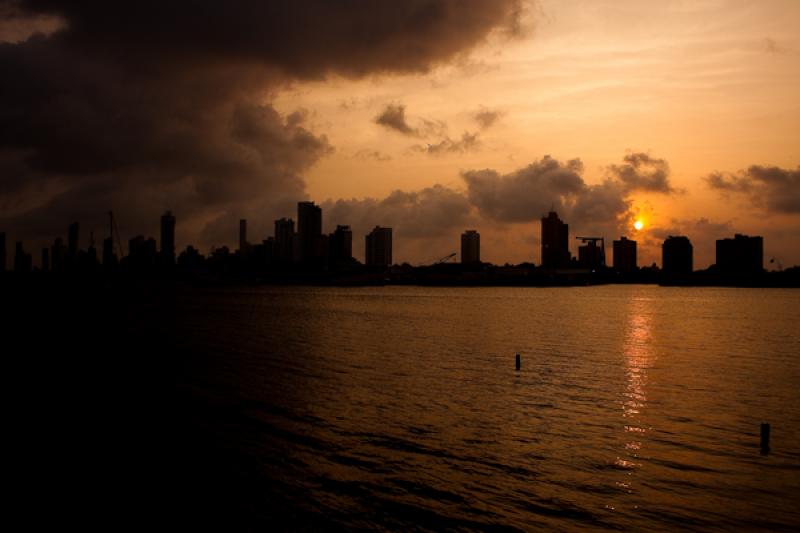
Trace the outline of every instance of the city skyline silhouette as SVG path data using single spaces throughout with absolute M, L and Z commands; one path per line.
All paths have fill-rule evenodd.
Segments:
M 58 236 L 51 247 L 41 249 L 41 261 L 35 267 L 32 254 L 25 251 L 24 243 L 16 242 L 11 271 L 18 275 L 34 272 L 104 277 L 129 276 L 156 276 L 169 278 L 233 280 L 290 283 L 322 282 L 355 284 L 398 283 L 489 285 L 571 285 L 633 282 L 692 285 L 797 286 L 799 268 L 772 264 L 772 277 L 768 280 L 763 253 L 763 237 L 738 234 L 716 241 L 716 262 L 706 269 L 696 271 L 693 266 L 693 244 L 687 236 L 670 235 L 662 242 L 662 264 L 638 265 L 637 241 L 624 236 L 612 240 L 610 263 L 604 237 L 573 236 L 582 243 L 574 256 L 570 250 L 569 226 L 553 210 L 541 218 L 540 264 L 525 260 L 515 271 L 500 274 L 495 265 L 480 260 L 480 232 L 467 229 L 461 234 L 460 253 L 454 252 L 425 264 L 396 263 L 392 261 L 392 228 L 374 227 L 365 237 L 363 263 L 354 258 L 353 233 L 349 225 L 337 224 L 334 233 L 322 234 L 323 211 L 314 202 L 305 201 L 297 203 L 297 225 L 292 218 L 281 218 L 274 222 L 274 234 L 257 243 L 248 241 L 248 220 L 240 218 L 238 226 L 239 247 L 232 252 L 227 246 L 211 249 L 206 256 L 190 244 L 182 252 L 175 248 L 177 217 L 169 210 L 161 216 L 160 241 L 139 234 L 129 240 L 126 254 L 112 213 L 109 212 L 109 236 L 103 240 L 101 253 L 95 248 L 93 232 L 87 249 L 80 248 L 80 225 L 77 221 L 68 226 L 68 246 Z M 438 273 L 432 278 L 425 275 L 409 275 L 413 270 L 444 265 L 452 260 L 459 262 L 462 269 Z M 5 233 L 0 232 L 0 272 L 5 272 Z M 463 275 L 482 270 L 483 276 Z M 359 276 L 369 272 L 379 276 Z

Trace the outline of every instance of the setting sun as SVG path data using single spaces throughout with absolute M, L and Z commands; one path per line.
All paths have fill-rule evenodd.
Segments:
M 637 231 L 642 229 L 644 227 L 644 223 L 640 220 L 636 220 L 634 223 L 634 227 Z

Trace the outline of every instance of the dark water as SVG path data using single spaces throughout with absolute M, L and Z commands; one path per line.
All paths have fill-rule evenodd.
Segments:
M 586 288 L 528 289 L 502 288 L 273 288 L 189 290 L 177 295 L 174 322 L 169 323 L 179 360 L 175 370 L 178 386 L 173 422 L 180 444 L 177 489 L 187 496 L 182 508 L 195 524 L 217 524 L 231 528 L 352 529 L 482 529 L 775 530 L 800 528 L 800 293 L 791 290 L 689 289 L 646 286 L 609 286 Z M 759 425 L 763 420 L 772 424 L 771 454 L 759 454 Z M 522 370 L 514 370 L 514 353 L 522 354 Z
M 344 529 L 427 530 L 791 530 L 800 528 L 800 292 L 795 290 L 693 289 L 629 286 L 577 288 L 197 288 L 168 286 L 126 290 L 3 293 L 3 382 L 9 409 L 4 424 L 6 485 L 13 495 L 8 507 L 28 529 L 70 528 L 107 530 L 321 530 Z M 759 453 L 759 424 L 772 423 L 772 453 Z M 516 352 L 522 355 L 522 371 L 513 368 Z

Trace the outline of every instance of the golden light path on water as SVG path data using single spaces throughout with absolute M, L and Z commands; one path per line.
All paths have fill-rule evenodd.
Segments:
M 654 356 L 651 346 L 651 312 L 648 298 L 632 298 L 625 334 L 624 352 L 627 380 L 627 388 L 623 395 L 622 406 L 625 433 L 626 431 L 624 457 L 617 457 L 615 464 L 621 468 L 631 471 L 641 465 L 637 461 L 642 445 L 641 439 L 648 430 L 642 422 L 642 412 L 646 406 L 647 398 L 647 373 L 654 363 Z M 618 481 L 617 486 L 626 491 L 631 492 L 631 483 L 627 481 Z

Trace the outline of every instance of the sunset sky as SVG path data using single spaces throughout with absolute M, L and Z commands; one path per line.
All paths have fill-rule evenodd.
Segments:
M 570 235 L 628 236 L 639 241 L 639 264 L 660 263 L 660 242 L 669 234 L 685 234 L 694 242 L 696 268 L 713 263 L 714 240 L 737 232 L 765 236 L 765 266 L 800 264 L 800 2 L 716 0 L 650 2 L 628 1 L 491 1 L 329 2 L 310 0 L 264 4 L 257 2 L 85 2 L 69 9 L 48 1 L 0 1 L 0 230 L 35 252 L 80 219 L 85 237 L 92 228 L 102 238 L 107 210 L 114 209 L 124 241 L 137 234 L 157 235 L 158 214 L 171 208 L 178 219 L 178 245 L 235 245 L 239 218 L 249 218 L 252 242 L 271 236 L 273 219 L 296 215 L 295 202 L 308 198 L 322 204 L 324 230 L 346 223 L 354 228 L 354 255 L 363 259 L 363 234 L 375 224 L 394 227 L 394 262 L 428 263 L 457 250 L 462 230 L 479 229 L 483 259 L 494 263 L 540 261 L 539 220 L 552 206 L 570 226 Z

